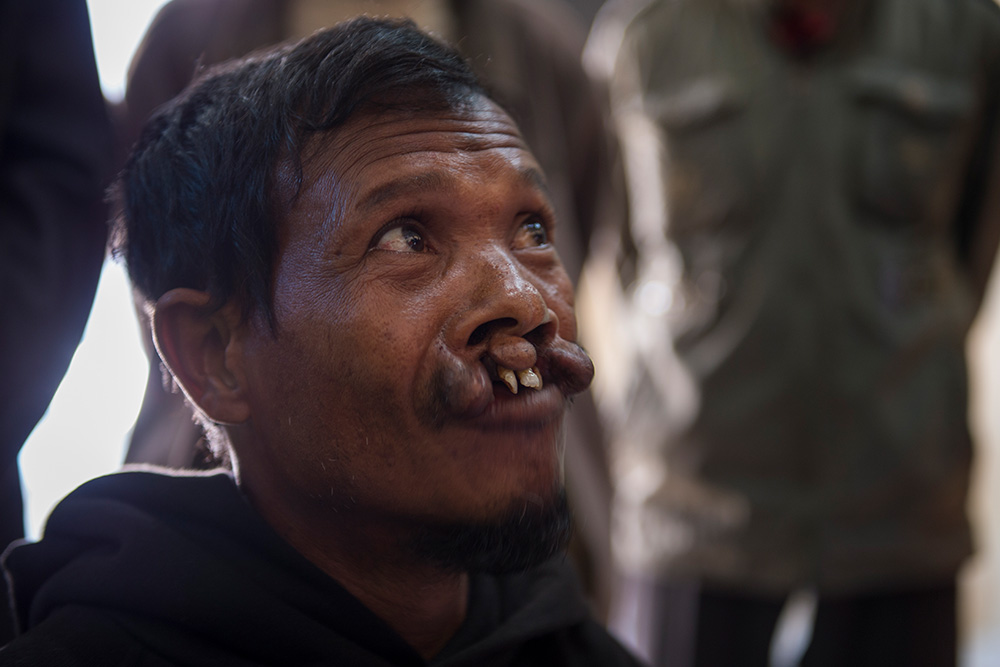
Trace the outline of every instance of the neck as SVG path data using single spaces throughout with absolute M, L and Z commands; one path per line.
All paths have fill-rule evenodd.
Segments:
M 293 524 L 284 516 L 270 516 L 266 507 L 254 503 L 269 524 L 294 548 L 340 584 L 395 631 L 423 657 L 429 659 L 441 651 L 465 619 L 468 595 L 468 574 L 443 570 L 421 561 L 402 544 L 409 531 L 399 525 L 387 526 L 381 531 L 378 520 L 371 517 L 353 517 L 340 513 L 332 524 L 327 518 L 319 530 L 315 525 Z
M 423 571 L 410 568 L 406 571 L 388 572 L 384 570 L 359 574 L 356 570 L 332 572 L 325 570 L 372 611 L 381 618 L 423 657 L 428 660 L 439 653 L 458 630 L 465 618 L 468 598 L 468 576 L 464 574 L 443 573 L 429 568 Z

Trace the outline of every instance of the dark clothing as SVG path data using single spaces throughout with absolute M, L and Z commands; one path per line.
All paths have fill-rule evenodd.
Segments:
M 785 596 L 749 596 L 725 590 L 715 590 L 694 581 L 658 581 L 639 576 L 624 578 L 617 588 L 618 596 L 629 600 L 622 604 L 632 611 L 632 617 L 615 620 L 632 625 L 627 634 L 645 653 L 644 657 L 653 665 L 693 665 L 708 667 L 719 665 L 739 665 L 743 667 L 768 667 L 772 635 L 785 603 Z
M 854 667 L 879 667 L 896 663 L 910 667 L 946 667 L 957 663 L 957 644 L 956 585 L 953 581 L 937 586 L 919 587 L 901 591 L 879 591 L 862 595 L 823 598 L 819 600 L 811 642 L 802 662 L 802 667 L 837 667 L 845 664 Z
M 126 472 L 93 480 L 72 493 L 51 513 L 42 542 L 12 548 L 4 562 L 13 584 L 16 615 L 21 629 L 28 631 L 0 652 L 1 665 L 328 665 L 375 666 L 428 664 L 380 619 L 285 542 L 256 514 L 227 473 L 175 476 L 149 472 Z M 471 577 L 467 619 L 447 647 L 430 664 L 456 666 L 637 665 L 589 616 L 570 569 L 558 560 L 521 575 Z
M 44 413 L 69 364 L 87 321 L 103 261 L 107 231 L 102 197 L 111 157 L 111 130 L 96 71 L 85 1 L 0 0 L 0 256 L 0 446 L 0 549 L 24 535 L 23 513 L 17 459 L 20 448 Z M 0 643 L 11 636 L 0 612 Z
M 619 621 L 632 623 L 635 640 L 652 665 L 674 665 L 764 667 L 774 664 L 771 652 L 774 633 L 786 604 L 785 595 L 751 594 L 689 580 L 654 581 L 640 576 L 623 580 L 618 595 L 629 599 L 626 605 L 636 616 Z M 900 664 L 909 667 L 943 667 L 957 663 L 956 584 L 952 580 L 941 584 L 902 590 L 880 590 L 861 595 L 841 596 L 818 596 L 810 643 L 801 663 L 802 667 L 878 666 Z

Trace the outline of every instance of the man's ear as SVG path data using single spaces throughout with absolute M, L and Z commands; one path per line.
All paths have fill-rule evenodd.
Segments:
M 177 288 L 167 292 L 157 300 L 152 322 L 154 342 L 161 358 L 189 399 L 213 422 L 224 424 L 236 424 L 246 422 L 250 415 L 240 362 L 238 329 L 242 326 L 241 310 L 232 302 L 217 310 L 212 308 L 210 295 L 205 292 L 184 288 Z

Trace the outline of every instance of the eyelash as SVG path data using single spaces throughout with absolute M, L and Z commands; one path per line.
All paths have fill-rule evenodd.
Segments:
M 379 242 L 387 232 L 395 228 L 412 229 L 420 234 L 425 244 L 429 241 L 426 228 L 423 222 L 423 213 L 419 210 L 415 209 L 410 212 L 399 215 L 379 229 L 369 243 L 369 250 L 376 248 Z M 529 214 L 518 223 L 518 230 L 527 225 L 533 223 L 539 224 L 545 236 L 545 242 L 537 247 L 548 247 L 554 244 L 554 226 L 552 216 L 541 211 Z
M 387 232 L 397 227 L 412 229 L 420 233 L 426 244 L 426 230 L 422 222 L 423 218 L 422 213 L 418 210 L 413 210 L 412 212 L 404 213 L 394 217 L 394 219 L 382 226 L 375 234 L 369 242 L 369 250 L 373 250 L 384 236 Z

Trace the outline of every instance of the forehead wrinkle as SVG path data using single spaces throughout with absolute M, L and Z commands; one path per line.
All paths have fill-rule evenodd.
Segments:
M 351 194 L 344 189 L 352 183 L 349 175 L 356 166 L 364 160 L 364 146 L 374 138 L 368 138 L 363 130 L 351 128 L 342 128 L 337 131 L 326 132 L 324 137 L 309 147 L 307 152 L 303 150 L 303 169 L 305 173 L 302 194 L 303 201 L 309 201 L 325 209 L 320 230 L 324 236 L 329 236 L 335 229 L 346 213 Z M 345 167 L 338 164 L 345 160 L 350 160 Z M 363 140 L 358 146 L 358 136 Z
M 454 147 L 447 152 L 511 148 L 528 149 L 516 126 L 507 114 L 488 99 L 483 99 L 484 107 L 463 109 L 452 108 L 438 112 L 422 112 L 414 116 L 398 111 L 359 115 L 339 128 L 322 133 L 309 142 L 302 154 L 303 162 L 314 162 L 325 173 L 335 164 L 340 163 L 337 170 L 342 177 L 352 172 L 373 153 L 384 152 L 381 156 L 376 155 L 370 162 L 377 162 L 382 159 L 406 155 L 424 150 L 423 137 L 430 134 L 447 135 L 453 137 Z M 424 123 L 423 127 L 407 126 L 399 129 L 399 124 L 406 121 Z M 395 148 L 387 151 L 381 147 L 388 142 Z M 414 150 L 414 144 L 420 147 Z
M 367 159 L 370 152 L 378 152 L 387 143 L 391 148 L 385 149 L 383 154 L 370 159 L 371 165 L 383 160 L 423 153 L 472 153 L 492 150 L 515 149 L 529 151 L 523 140 L 516 132 L 491 129 L 476 131 L 470 128 L 458 129 L 445 129 L 435 128 L 402 130 L 394 135 L 360 136 L 344 142 L 339 152 L 354 154 L 351 162 L 345 165 L 345 174 L 358 166 L 358 162 Z M 449 139 L 432 148 L 428 148 L 424 138 L 429 135 L 440 135 Z
M 379 207 L 384 202 L 403 197 L 430 189 L 450 189 L 453 185 L 447 174 L 436 170 L 418 173 L 391 181 L 375 188 L 364 195 L 354 209 L 363 214 Z
M 385 202 L 434 189 L 449 191 L 456 187 L 451 171 L 430 170 L 399 178 L 378 186 L 364 195 L 354 208 L 357 212 L 364 214 L 376 209 Z M 540 191 L 547 200 L 551 200 L 545 177 L 540 170 L 532 166 L 523 166 L 516 169 L 517 181 L 529 187 Z
M 360 123 L 349 123 L 312 144 L 305 156 L 306 172 L 312 171 L 315 175 L 306 184 L 307 196 L 319 196 L 326 200 L 328 209 L 323 221 L 323 232 L 330 233 L 346 212 L 349 200 L 355 195 L 344 191 L 345 186 L 353 183 L 353 189 L 362 184 L 355 177 L 373 165 L 384 160 L 426 153 L 473 153 L 482 151 L 515 149 L 531 154 L 523 139 L 506 114 L 489 118 L 456 111 L 455 115 L 429 115 L 426 120 L 435 124 L 430 127 L 394 130 L 401 118 L 396 113 L 362 118 Z M 433 189 L 449 189 L 454 187 L 451 172 L 432 170 L 396 179 L 362 195 L 360 201 L 351 207 L 363 214 L 390 200 Z M 517 180 L 540 191 L 550 203 L 551 199 L 545 177 L 537 167 L 523 164 L 517 167 Z M 435 134 L 448 136 L 451 140 L 429 150 L 424 137 Z M 441 128 L 440 121 L 445 121 L 448 125 Z

